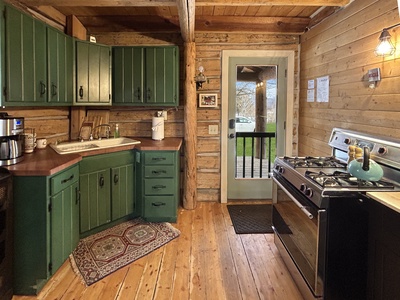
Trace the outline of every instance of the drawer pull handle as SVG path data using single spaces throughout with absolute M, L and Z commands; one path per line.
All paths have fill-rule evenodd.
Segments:
M 168 173 L 164 170 L 154 170 L 153 169 L 152 174 L 156 174 L 156 175 L 160 174 L 164 174 Z
M 155 161 L 163 161 L 167 159 L 164 157 L 153 157 L 152 160 Z
M 73 173 L 70 177 L 62 180 L 61 183 L 64 184 L 73 179 L 74 178 L 74 174 Z
M 83 86 L 80 86 L 79 91 L 80 100 L 81 98 L 82 100 L 84 95 Z
M 164 185 L 154 185 L 156 186 L 152 186 L 152 188 L 157 190 L 164 189 L 167 187 Z
M 156 206 L 157 207 L 166 205 L 166 203 L 160 202 L 152 202 L 152 206 Z
M 46 92 L 47 88 L 46 90 L 46 86 L 41 80 L 40 82 L 40 96 L 43 96 Z
M 52 85 L 52 93 L 51 91 L 52 96 L 56 96 L 57 94 L 57 84 L 56 86 L 53 82 Z

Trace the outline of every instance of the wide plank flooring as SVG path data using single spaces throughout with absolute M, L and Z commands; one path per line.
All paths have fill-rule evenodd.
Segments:
M 73 271 L 67 260 L 37 296 L 14 296 L 12 300 L 54 299 L 111 300 L 155 299 L 160 300 L 166 299 L 233 300 L 245 299 L 252 300 L 260 299 L 299 300 L 303 299 L 286 268 L 274 244 L 272 234 L 236 235 L 225 204 L 216 203 L 200 202 L 195 210 L 188 210 L 180 209 L 177 223 L 172 224 L 181 231 L 181 235 L 173 241 L 96 283 L 88 287 L 83 284 L 80 279 Z

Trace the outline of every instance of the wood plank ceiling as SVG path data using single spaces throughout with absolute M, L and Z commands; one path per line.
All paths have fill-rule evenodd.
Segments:
M 184 41 L 194 41 L 194 32 L 238 32 L 284 34 L 301 34 L 337 10 L 349 4 L 352 0 L 217 0 L 8 0 L 12 3 L 17 3 L 48 16 L 58 23 L 62 23 L 66 16 L 75 15 L 82 23 L 90 34 L 95 34 L 101 32 L 129 31 L 142 32 L 181 32 Z

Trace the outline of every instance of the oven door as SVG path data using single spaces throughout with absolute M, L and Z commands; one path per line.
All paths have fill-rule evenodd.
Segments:
M 273 177 L 275 190 L 274 194 L 273 205 L 272 222 L 274 231 L 296 266 L 298 270 L 315 296 L 318 297 L 323 297 L 323 286 L 325 270 L 325 255 L 326 243 L 327 221 L 327 213 L 324 209 L 319 209 L 300 192 L 296 189 L 282 177 L 277 176 L 277 178 Z

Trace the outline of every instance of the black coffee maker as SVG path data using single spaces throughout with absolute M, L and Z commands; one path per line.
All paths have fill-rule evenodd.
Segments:
M 24 138 L 23 134 L 24 128 L 24 118 L 20 118 L 9 116 L 7 113 L 3 112 L 0 115 L 0 166 L 5 166 L 15 164 L 23 160 L 24 146 Z

